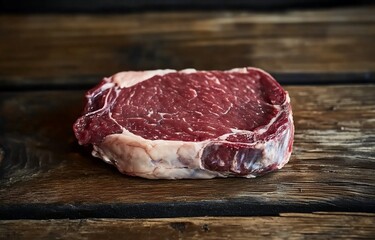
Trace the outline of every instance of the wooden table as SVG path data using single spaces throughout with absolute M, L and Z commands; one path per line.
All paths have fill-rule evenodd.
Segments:
M 375 13 L 375 5 L 360 7 L 262 13 L 243 11 L 190 11 L 144 12 L 112 15 L 98 14 L 0 15 L 0 220 L 0 239 L 56 238 L 77 239 L 83 238 L 112 239 L 125 236 L 132 239 L 195 239 L 266 238 L 276 239 L 325 238 L 375 238 Z M 168 180 L 149 180 L 121 175 L 111 166 L 90 156 L 89 152 L 77 144 L 72 131 L 72 124 L 82 111 L 84 92 L 105 77 L 122 70 L 167 68 L 227 69 L 240 66 L 257 66 L 273 73 L 291 95 L 296 130 L 294 150 L 290 161 L 282 170 L 256 179 Z

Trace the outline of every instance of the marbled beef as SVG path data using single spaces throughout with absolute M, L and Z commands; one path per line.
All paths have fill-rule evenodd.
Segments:
M 186 69 L 181 71 L 169 70 L 160 70 L 137 72 L 121 72 L 107 78 L 87 93 L 87 103 L 83 114 L 74 125 L 74 132 L 81 145 L 93 144 L 93 155 L 117 167 L 122 173 L 154 179 L 162 178 L 167 179 L 226 177 L 230 176 L 253 177 L 281 168 L 288 162 L 292 149 L 294 130 L 289 94 L 267 73 L 257 68 L 239 68 L 226 71 L 197 71 L 193 69 Z

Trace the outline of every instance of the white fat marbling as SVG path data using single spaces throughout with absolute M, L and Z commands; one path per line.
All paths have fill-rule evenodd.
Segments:
M 176 70 L 170 69 L 166 69 L 162 70 L 158 70 L 138 71 L 128 71 L 120 72 L 112 76 L 112 82 L 116 83 L 120 88 L 125 88 L 130 87 L 136 84 L 149 79 L 157 75 L 162 76 L 166 74 L 171 73 L 177 72 Z M 192 68 L 188 68 L 180 71 L 178 72 L 188 74 L 197 72 L 196 70 Z
M 126 71 L 117 73 L 111 77 L 104 79 L 110 81 L 117 84 L 120 88 L 125 88 L 130 87 L 138 83 L 142 82 L 151 78 L 157 75 L 162 76 L 169 73 L 173 73 L 177 71 L 173 69 L 163 69 L 159 70 L 155 70 L 137 71 Z M 225 71 L 228 72 L 248 73 L 248 71 L 252 69 L 253 70 L 261 71 L 262 73 L 266 74 L 271 77 L 269 74 L 261 69 L 255 68 L 235 68 L 233 69 Z M 188 68 L 178 71 L 179 73 L 182 73 L 189 74 L 197 72 L 197 70 L 193 68 Z M 106 87 L 110 85 L 105 85 L 105 87 Z
M 176 72 L 176 70 L 168 69 L 164 69 L 166 70 L 158 70 L 138 71 L 128 71 L 120 72 L 112 76 L 112 81 L 117 84 L 120 88 L 125 88 L 130 87 L 136 84 L 149 79 L 157 75 L 162 76 L 169 73 Z
M 194 178 L 213 178 L 219 174 L 204 170 L 201 164 L 200 158 L 205 145 L 210 141 L 194 142 L 156 140 L 147 140 L 130 132 L 125 130 L 122 134 L 113 134 L 106 137 L 100 146 L 94 146 L 93 155 L 101 158 L 117 167 L 120 172 L 130 175 L 134 175 L 152 179 L 162 178 L 167 179 Z
M 254 132 L 237 129 L 232 129 L 232 132 L 219 137 L 215 140 L 209 140 L 198 142 L 172 141 L 170 140 L 149 140 L 133 134 L 124 128 L 122 133 L 108 135 L 100 145 L 94 145 L 93 155 L 102 159 L 106 162 L 115 165 L 120 172 L 130 175 L 138 176 L 151 179 L 171 179 L 194 178 L 206 179 L 217 177 L 227 177 L 233 175 L 230 173 L 219 173 L 204 169 L 201 161 L 203 152 L 206 146 L 214 141 L 217 144 L 223 143 L 228 144 L 236 144 L 236 143 L 225 141 L 227 137 L 233 134 L 242 133 L 254 134 Z M 292 116 L 292 112 L 288 108 L 289 114 L 287 125 L 290 125 L 282 132 L 277 132 L 277 136 L 275 136 L 268 141 L 261 141 L 247 144 L 263 152 L 262 159 L 252 163 L 253 172 L 243 177 L 249 178 L 254 177 L 264 169 L 271 165 L 276 163 L 278 169 L 284 166 L 289 160 L 291 153 L 289 146 L 294 134 L 294 129 Z M 151 78 L 156 75 L 162 75 L 177 71 L 168 69 L 166 70 L 159 70 L 139 72 L 123 72 L 116 74 L 110 79 L 121 88 L 133 86 L 133 85 Z M 268 128 L 275 121 L 276 117 L 262 128 L 257 130 L 259 134 L 265 132 Z M 237 68 L 228 71 L 246 73 L 250 68 Z M 180 71 L 186 74 L 196 72 L 196 69 L 187 69 Z M 286 101 L 281 105 L 289 105 L 290 99 L 287 93 Z M 281 109 L 280 105 L 275 107 Z M 105 85 L 106 88 L 111 85 Z

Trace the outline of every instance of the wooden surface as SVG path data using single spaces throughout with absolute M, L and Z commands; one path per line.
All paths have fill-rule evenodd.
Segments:
M 0 15 L 0 86 L 35 84 L 63 84 L 81 85 L 87 82 L 93 84 L 103 77 L 119 71 L 164 68 L 228 69 L 243 66 L 256 66 L 274 73 L 361 73 L 365 76 L 375 71 L 375 49 L 374 45 L 375 31 L 375 4 L 361 7 L 263 13 L 240 11 L 148 12 L 111 15 L 90 15 L 84 14 L 68 15 Z
M 126 219 L 98 219 L 64 220 L 9 220 L 0 222 L 0 238 L 7 239 L 99 239 L 140 239 L 211 239 L 215 240 L 224 239 L 336 239 L 372 239 L 375 235 L 375 214 L 353 213 L 322 213 L 308 214 L 284 214 L 280 216 L 266 217 L 234 217 L 222 218 L 208 217 L 164 219 L 140 219 L 136 220 Z
M 117 217 L 173 217 L 177 216 L 274 214 L 285 211 L 301 211 L 305 212 L 333 210 L 340 211 L 365 211 L 373 212 L 375 208 L 375 157 L 374 153 L 375 139 L 375 85 L 354 85 L 350 86 L 290 86 L 285 88 L 290 92 L 296 129 L 294 150 L 289 164 L 278 172 L 254 179 L 216 179 L 208 180 L 154 181 L 121 175 L 115 168 L 92 157 L 77 144 L 72 131 L 72 125 L 82 109 L 83 91 L 3 92 L 0 97 L 0 115 L 2 130 L 0 140 L 4 153 L 0 168 L 1 179 L 0 198 L 0 215 L 6 218 L 29 217 L 80 217 L 84 216 Z
M 0 15 L 0 238 L 10 239 L 51 238 L 112 238 L 128 234 L 137 238 L 205 238 L 218 239 L 259 237 L 292 239 L 373 238 L 375 203 L 375 94 L 375 5 L 346 8 L 265 12 L 259 13 L 242 10 L 200 11 L 146 11 L 112 15 L 68 14 Z M 84 93 L 102 78 L 118 71 L 163 68 L 229 69 L 242 66 L 256 66 L 272 72 L 291 95 L 296 130 L 294 150 L 290 162 L 280 171 L 254 179 L 241 179 L 237 178 L 204 180 L 155 181 L 121 175 L 115 168 L 90 155 L 90 150 L 78 145 L 72 130 L 72 124 L 82 111 Z

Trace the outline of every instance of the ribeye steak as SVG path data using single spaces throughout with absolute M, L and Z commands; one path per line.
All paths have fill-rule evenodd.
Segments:
M 181 71 L 169 70 L 158 70 L 138 72 L 120 72 L 108 78 L 104 78 L 102 82 L 87 93 L 87 103 L 83 114 L 73 126 L 75 134 L 80 144 L 93 146 L 93 155 L 117 167 L 120 172 L 130 175 L 154 179 L 162 178 L 167 179 L 226 177 L 230 176 L 253 177 L 281 168 L 288 162 L 292 149 L 294 130 L 290 100 L 287 92 L 267 73 L 262 70 L 248 67 L 222 71 L 198 71 L 194 69 L 186 69 Z

